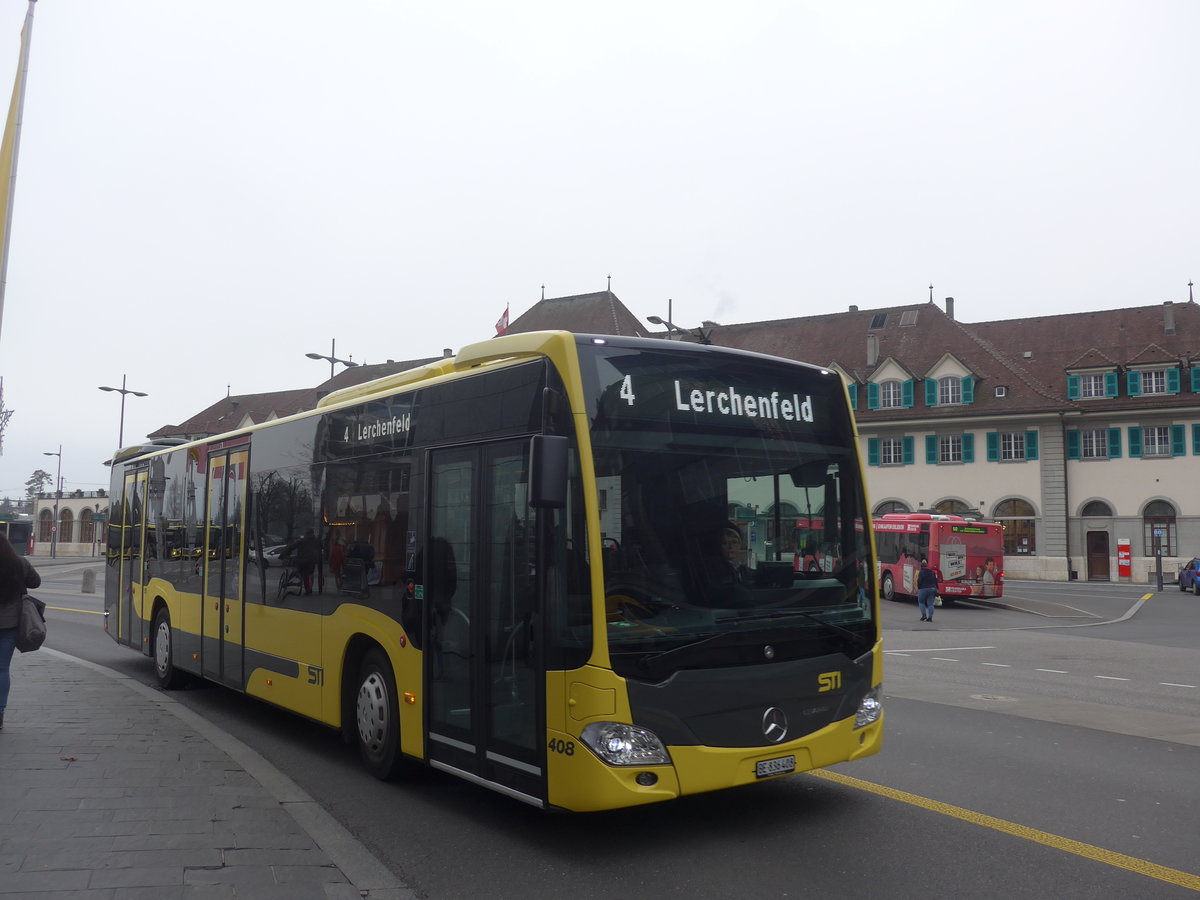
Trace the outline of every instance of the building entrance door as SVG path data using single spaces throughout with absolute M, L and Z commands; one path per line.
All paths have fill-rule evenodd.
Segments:
M 1110 581 L 1109 538 L 1108 531 L 1087 531 L 1086 536 L 1087 558 L 1087 581 Z

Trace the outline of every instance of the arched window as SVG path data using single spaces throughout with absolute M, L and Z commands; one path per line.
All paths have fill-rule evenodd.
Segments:
M 891 513 L 908 513 L 912 511 L 906 504 L 900 501 L 884 501 L 876 506 L 873 515 L 880 516 Z
M 879 404 L 880 408 L 899 408 L 903 406 L 903 384 L 898 380 L 889 380 L 879 383 Z
M 1175 556 L 1175 539 L 1176 511 L 1168 501 L 1156 500 L 1147 504 L 1143 512 L 1144 532 L 1144 556 L 1154 556 L 1156 540 L 1159 545 L 1163 556 Z
M 95 538 L 95 524 L 92 510 L 84 509 L 80 515 L 80 543 L 92 543 Z
M 1004 552 L 1006 556 L 1023 556 L 1036 554 L 1036 517 L 1034 507 L 1026 501 L 1014 498 L 1001 501 L 995 505 L 993 517 L 1004 529 Z
M 976 514 L 976 509 L 959 500 L 953 499 L 945 499 L 937 503 L 933 508 L 934 514 L 956 515 L 963 516 Z
M 48 542 L 52 539 L 53 514 L 50 509 L 44 509 L 39 513 L 38 530 L 38 535 L 37 540 L 40 542 Z
M 1114 514 L 1111 506 L 1104 501 L 1094 500 L 1085 504 L 1081 512 L 1081 516 L 1086 517 L 1110 517 Z
M 959 404 L 962 402 L 962 378 L 955 376 L 948 376 L 938 379 L 938 405 Z
M 73 542 L 74 524 L 74 517 L 72 511 L 67 508 L 61 508 L 60 515 L 59 528 L 57 538 L 58 544 Z

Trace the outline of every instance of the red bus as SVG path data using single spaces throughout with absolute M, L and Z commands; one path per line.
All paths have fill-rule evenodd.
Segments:
M 1003 595 L 1003 538 L 1001 525 L 970 520 L 958 516 L 921 513 L 904 514 L 892 513 L 875 519 L 873 523 L 876 539 L 880 595 L 889 601 L 899 595 L 916 597 L 916 578 L 921 559 L 926 558 L 938 577 L 938 593 L 946 603 L 961 598 L 995 598 Z

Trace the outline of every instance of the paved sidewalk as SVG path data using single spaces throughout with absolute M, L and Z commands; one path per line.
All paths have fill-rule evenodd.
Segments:
M 242 897 L 251 900 L 408 900 L 416 896 L 306 793 L 256 752 L 164 694 L 116 672 L 45 647 L 35 653 L 14 655 L 12 688 L 0 741 L 0 898 L 86 898 L 90 900 L 225 900 Z

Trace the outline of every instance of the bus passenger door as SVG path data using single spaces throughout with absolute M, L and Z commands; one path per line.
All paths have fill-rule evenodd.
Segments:
M 119 566 L 119 590 L 112 609 L 107 604 L 110 598 L 106 597 L 107 627 L 119 642 L 141 650 L 146 629 L 140 617 L 143 605 L 144 583 L 144 560 L 147 472 L 142 470 L 125 476 L 123 497 L 121 505 L 122 521 L 112 523 L 118 533 L 110 537 L 107 564 Z
M 432 765 L 487 782 L 520 799 L 543 802 L 546 796 L 540 737 L 544 732 L 544 682 L 538 641 L 534 514 L 528 504 L 528 440 L 431 452 L 429 501 L 430 519 L 424 576 L 429 628 L 425 654 L 429 704 L 429 754 Z
M 248 449 L 244 446 L 238 449 L 210 451 L 208 457 L 208 494 L 207 499 L 203 608 L 203 646 L 202 673 L 205 677 L 243 689 L 243 572 L 245 556 L 245 519 Z

